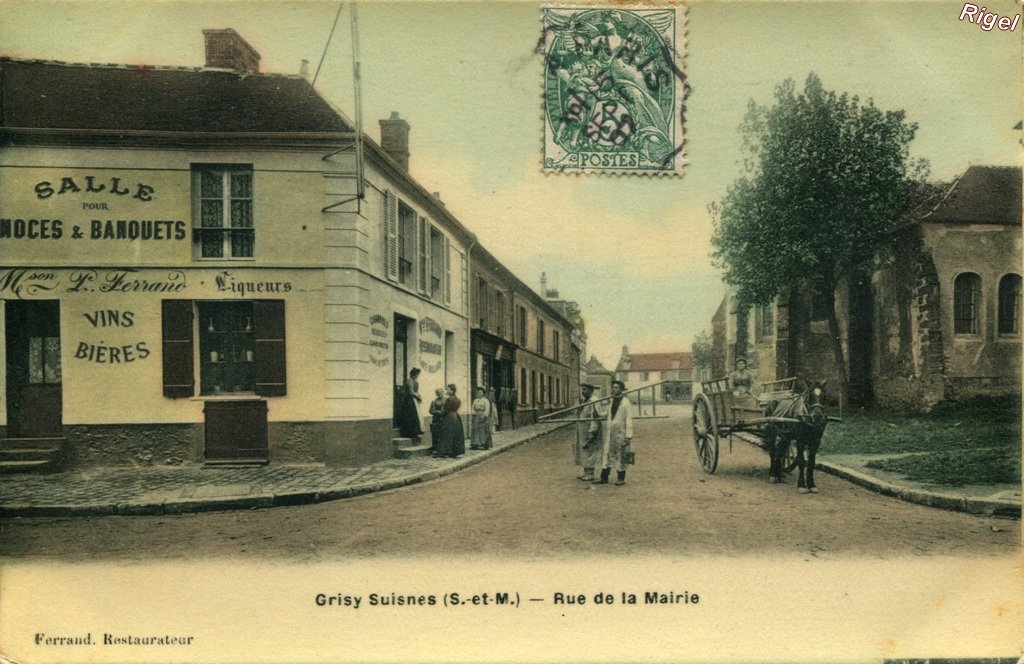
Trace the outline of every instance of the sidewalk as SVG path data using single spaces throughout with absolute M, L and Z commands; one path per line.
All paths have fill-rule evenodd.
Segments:
M 0 474 L 0 517 L 152 515 L 207 511 L 252 509 L 328 501 L 401 487 L 449 475 L 560 428 L 560 424 L 541 424 L 495 433 L 493 449 L 481 451 L 467 449 L 466 455 L 458 459 L 422 457 L 386 460 L 356 468 L 336 468 L 319 465 L 279 465 L 248 467 L 206 467 L 198 465 L 94 470 L 48 474 Z M 818 469 L 886 495 L 929 506 L 978 514 L 1021 518 L 1021 489 L 1011 485 L 937 490 L 890 473 L 865 467 L 873 455 L 823 455 L 816 460 Z
M 1021 487 L 1008 484 L 994 485 L 968 485 L 954 488 L 950 487 L 938 488 L 910 480 L 900 475 L 865 466 L 871 460 L 905 455 L 826 455 L 817 457 L 816 468 L 859 485 L 864 486 L 885 495 L 914 503 L 945 509 L 985 515 L 1021 518 Z
M 162 467 L 111 468 L 46 474 L 0 474 L 0 517 L 135 515 L 152 515 L 221 510 L 242 510 L 328 501 L 396 488 L 441 477 L 458 471 L 544 435 L 564 425 L 540 424 L 494 433 L 494 448 L 487 450 L 468 450 L 459 459 L 423 457 L 385 460 L 361 467 L 326 467 L 320 464 L 252 466 L 243 467 L 191 465 Z
M 818 454 L 816 461 L 816 470 L 825 472 L 885 495 L 913 503 L 944 509 L 983 515 L 1021 518 L 1022 495 L 1020 486 L 1008 484 L 992 485 L 967 485 L 955 488 L 934 486 L 912 480 L 898 474 L 868 467 L 868 462 L 879 459 L 906 456 L 906 454 L 829 454 Z M 737 433 L 736 438 L 748 437 L 747 433 Z

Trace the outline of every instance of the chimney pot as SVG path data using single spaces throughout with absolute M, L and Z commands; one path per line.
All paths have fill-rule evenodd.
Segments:
M 242 73 L 252 74 L 259 72 L 259 61 L 261 57 L 257 51 L 250 45 L 234 30 L 230 28 L 224 29 L 211 29 L 203 30 L 205 45 L 206 67 L 213 68 L 229 69 Z
M 299 75 L 307 79 L 309 78 L 309 59 L 301 59 L 300 64 Z
M 408 139 L 410 126 L 405 120 L 401 119 L 397 111 L 392 111 L 389 119 L 379 120 L 381 131 L 381 148 L 398 163 L 404 170 L 408 171 L 409 163 L 409 144 Z

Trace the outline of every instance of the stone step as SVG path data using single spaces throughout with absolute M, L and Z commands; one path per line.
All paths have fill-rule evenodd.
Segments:
M 0 474 L 26 472 L 33 472 L 40 473 L 58 471 L 60 465 L 58 459 L 35 459 L 31 460 L 8 460 L 0 461 Z
M 62 452 L 61 448 L 45 447 L 32 448 L 26 447 L 19 447 L 10 449 L 0 448 L 0 461 L 49 460 L 59 460 Z
M 66 440 L 62 437 L 44 437 L 22 438 L 11 438 L 0 439 L 0 449 L 42 448 L 47 448 L 62 449 Z
M 428 456 L 432 447 L 430 444 L 421 444 L 403 447 L 399 447 L 394 450 L 394 458 L 405 459 Z
M 392 438 L 392 444 L 394 448 L 406 447 L 411 446 L 415 444 L 411 438 L 405 437 L 399 437 L 397 436 Z
M 35 472 L 53 472 L 59 470 L 63 464 L 65 453 L 65 439 L 61 437 L 48 437 L 46 438 L 8 438 L 0 440 L 0 473 Z

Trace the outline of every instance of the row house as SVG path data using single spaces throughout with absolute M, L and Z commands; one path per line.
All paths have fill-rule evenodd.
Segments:
M 587 355 L 587 337 L 585 327 L 585 321 L 582 314 L 582 309 L 579 303 L 562 297 L 557 289 L 548 288 L 546 272 L 541 274 L 541 293 L 548 304 L 563 317 L 569 325 L 570 347 L 575 356 L 572 361 L 579 367 L 579 378 L 580 382 L 586 382 L 585 359 Z
M 572 405 L 578 397 L 580 380 L 580 349 L 574 343 L 574 326 L 561 312 L 504 267 L 493 255 L 479 244 L 470 248 L 470 279 L 473 295 L 470 306 L 473 329 L 471 335 L 472 352 L 471 371 L 472 385 L 492 392 L 499 409 L 499 425 L 503 427 L 532 423 L 540 416 Z
M 1021 167 L 972 166 L 943 189 L 939 202 L 928 212 L 900 232 L 869 268 L 845 281 L 835 293 L 841 343 L 848 367 L 850 401 L 875 401 L 896 407 L 925 411 L 941 401 L 1021 394 L 1021 191 Z M 794 376 L 840 384 L 828 326 L 826 297 L 798 288 L 778 295 L 773 302 L 741 311 L 732 296 L 727 296 L 713 318 L 713 373 L 725 376 L 736 357 L 744 356 L 761 381 Z
M 355 134 L 353 124 L 323 99 L 303 77 L 259 73 L 259 53 L 233 30 L 205 30 L 206 64 L 200 68 L 73 64 L 4 58 L 0 62 L 0 296 L 1 364 L 0 433 L 6 446 L 49 447 L 72 465 L 117 464 L 316 462 L 350 465 L 390 456 L 396 388 L 414 366 L 422 369 L 421 385 L 470 384 L 467 263 L 472 234 L 408 173 L 408 125 L 396 115 L 381 122 L 381 144 Z

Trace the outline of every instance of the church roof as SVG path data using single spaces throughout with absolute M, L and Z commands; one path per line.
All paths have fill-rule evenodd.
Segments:
M 950 185 L 939 204 L 925 217 L 926 221 L 950 223 L 973 223 L 1021 225 L 1022 171 L 1020 167 L 1008 166 L 971 166 Z

